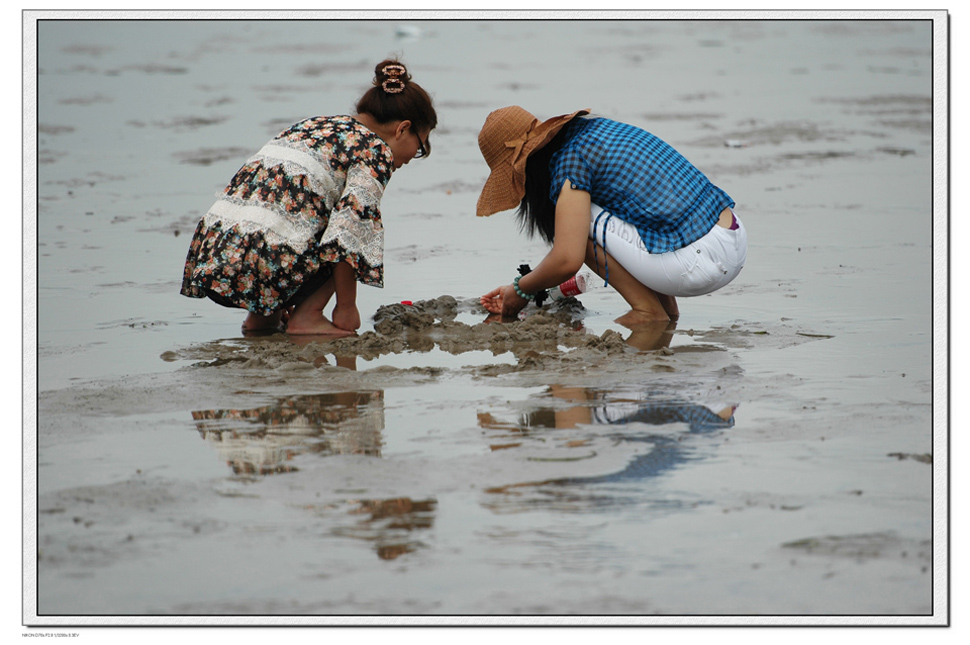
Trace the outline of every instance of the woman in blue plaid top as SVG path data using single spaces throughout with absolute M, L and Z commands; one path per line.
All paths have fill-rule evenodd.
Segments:
M 736 203 L 667 143 L 640 128 L 604 118 L 591 117 L 587 109 L 541 121 L 519 106 L 510 106 L 490 113 L 479 136 L 479 146 L 491 172 L 478 200 L 477 216 L 485 216 L 517 207 L 523 229 L 552 243 L 552 248 L 536 269 L 481 297 L 482 305 L 492 313 L 513 316 L 544 290 L 555 287 L 575 274 L 585 263 L 623 296 L 632 310 L 616 321 L 629 326 L 650 322 L 675 320 L 679 315 L 676 297 L 708 294 L 732 282 L 744 265 L 747 246 L 746 231 L 732 210 Z

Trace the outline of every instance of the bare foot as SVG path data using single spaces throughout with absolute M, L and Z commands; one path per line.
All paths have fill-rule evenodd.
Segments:
M 274 333 L 279 331 L 283 331 L 284 326 L 281 322 L 282 316 L 282 312 L 278 312 L 269 316 L 249 312 L 242 325 L 242 331 L 244 335 L 256 335 Z
M 631 329 L 638 326 L 646 324 L 666 323 L 670 321 L 670 317 L 665 313 L 661 311 L 652 311 L 632 310 L 616 319 L 615 322 Z
M 343 337 L 353 335 L 355 332 L 342 329 L 337 327 L 330 321 L 326 318 L 321 316 L 317 319 L 306 321 L 299 319 L 291 318 L 286 329 L 286 334 L 297 335 L 313 335 L 335 337 Z

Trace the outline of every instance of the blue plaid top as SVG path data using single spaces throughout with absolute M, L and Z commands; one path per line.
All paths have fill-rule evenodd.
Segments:
M 590 193 L 592 202 L 605 209 L 607 218 L 614 216 L 636 226 L 649 253 L 662 253 L 682 248 L 702 237 L 712 229 L 724 208 L 734 206 L 735 202 L 667 143 L 643 129 L 604 118 L 578 118 L 568 125 L 563 145 L 550 162 L 551 187 L 550 197 L 555 204 L 567 178 L 573 187 Z

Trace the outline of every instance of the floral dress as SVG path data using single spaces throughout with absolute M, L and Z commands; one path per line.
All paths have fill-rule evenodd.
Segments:
M 335 264 L 346 260 L 354 269 L 359 283 L 383 287 L 383 228 L 379 208 L 382 193 L 393 171 L 393 154 L 384 140 L 350 116 L 315 117 L 293 125 L 262 148 L 236 173 L 222 194 L 198 224 L 185 262 L 181 294 L 190 297 L 208 297 L 225 306 L 238 307 L 266 316 L 305 299 L 329 279 Z

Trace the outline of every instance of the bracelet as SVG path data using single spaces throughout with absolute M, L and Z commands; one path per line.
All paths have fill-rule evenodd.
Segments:
M 545 289 L 540 289 L 532 298 L 537 306 L 541 307 L 543 303 L 548 296 L 548 291 Z M 531 267 L 527 264 L 521 264 L 518 268 L 521 277 L 526 275 L 531 272 Z M 518 279 L 516 279 L 513 286 L 516 288 L 516 292 L 522 297 L 528 300 L 530 298 L 517 289 Z
M 534 300 L 536 296 L 524 293 L 519 287 L 519 282 L 522 276 L 521 275 L 515 277 L 512 285 L 517 295 L 524 299 L 528 301 Z

